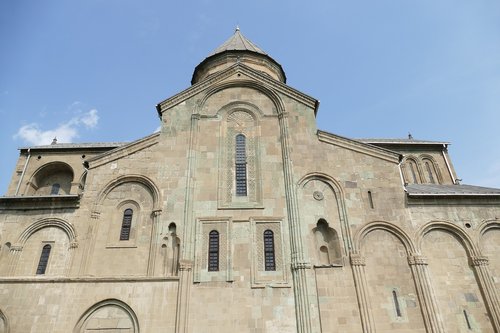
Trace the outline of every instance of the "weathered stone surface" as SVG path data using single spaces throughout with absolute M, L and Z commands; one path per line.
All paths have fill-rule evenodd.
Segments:
M 276 80 L 274 61 L 245 49 L 244 58 L 225 50 L 224 64 L 207 62 L 195 85 L 157 105 L 163 124 L 160 132 L 128 144 L 64 145 L 23 149 L 6 196 L 0 199 L 0 332 L 216 332 L 500 332 L 500 306 L 498 295 L 500 284 L 500 197 L 494 193 L 428 194 L 416 198 L 408 196 L 404 184 L 411 183 L 454 186 L 456 175 L 444 144 L 429 142 L 353 140 L 316 130 L 316 101 Z M 244 162 L 236 163 L 235 136 L 245 135 Z M 43 259 L 42 249 L 50 244 L 50 254 Z

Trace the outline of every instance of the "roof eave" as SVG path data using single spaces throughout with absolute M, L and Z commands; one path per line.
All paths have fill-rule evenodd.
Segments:
M 200 63 L 196 66 L 191 79 L 191 85 L 196 84 L 195 79 L 197 72 L 209 62 L 219 57 L 229 54 L 233 53 L 238 54 L 249 54 L 254 55 L 265 58 L 275 64 L 278 68 L 283 78 L 283 83 L 286 84 L 287 78 L 285 73 L 282 67 L 278 62 L 268 55 L 248 50 L 225 50 L 225 51 L 218 53 L 212 55 L 206 58 Z

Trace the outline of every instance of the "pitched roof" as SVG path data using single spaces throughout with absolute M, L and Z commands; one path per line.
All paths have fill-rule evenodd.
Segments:
M 60 143 L 47 145 L 31 146 L 17 148 L 20 150 L 25 150 L 29 149 L 34 150 L 46 150 L 69 149 L 94 149 L 111 148 L 115 148 L 127 144 L 127 142 L 98 142 L 94 143 Z
M 449 185 L 427 184 L 410 184 L 405 187 L 407 192 L 409 196 L 500 196 L 500 189 L 483 187 L 470 185 Z
M 267 53 L 253 43 L 240 33 L 240 29 L 237 27 L 234 34 L 227 40 L 221 45 L 211 53 L 207 56 L 209 57 L 227 51 L 248 51 L 258 53 L 263 55 L 267 55 Z
M 422 140 L 410 139 L 405 139 L 379 138 L 363 138 L 359 139 L 355 139 L 364 143 L 375 144 L 411 144 L 420 145 L 424 144 L 433 145 L 446 145 L 450 144 L 449 142 L 439 141 Z

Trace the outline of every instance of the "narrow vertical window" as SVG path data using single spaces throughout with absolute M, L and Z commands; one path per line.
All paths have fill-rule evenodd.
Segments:
M 397 317 L 402 317 L 400 306 L 397 295 L 396 290 L 393 290 L 392 293 L 394 303 Z
M 373 200 L 372 193 L 371 191 L 368 191 L 368 195 L 370 207 L 371 208 L 373 209 L 374 208 L 374 204 Z
M 274 238 L 274 236 L 273 231 L 269 230 L 265 230 L 263 235 L 264 237 L 264 253 L 265 267 L 265 271 L 274 271 L 276 270 L 275 259 Z
M 212 230 L 209 234 L 209 239 L 208 260 L 208 271 L 219 271 L 219 234 L 216 230 Z
M 425 163 L 426 169 L 427 170 L 430 183 L 435 184 L 435 182 L 431 168 L 430 163 L 426 161 Z
M 59 192 L 60 188 L 60 184 L 56 183 L 54 183 L 51 188 L 51 192 L 50 195 L 57 195 Z
M 235 171 L 236 193 L 237 196 L 247 196 L 247 176 L 246 153 L 246 137 L 242 134 L 237 134 L 235 140 Z
M 463 310 L 464 317 L 466 321 L 467 327 L 469 330 L 473 330 L 472 329 L 468 315 L 466 311 L 467 310 Z
M 42 249 L 36 273 L 37 275 L 41 275 L 45 274 L 51 249 L 51 245 L 47 244 Z
M 125 209 L 123 216 L 122 225 L 120 233 L 120 240 L 129 240 L 130 236 L 131 225 L 133 213 L 133 209 Z

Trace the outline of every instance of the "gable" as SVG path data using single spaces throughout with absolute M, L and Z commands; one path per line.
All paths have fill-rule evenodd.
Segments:
M 86 161 L 88 169 L 92 169 L 105 164 L 122 158 L 138 152 L 154 145 L 158 143 L 159 133 L 155 133 L 145 137 L 137 140 L 97 156 Z
M 262 73 L 243 64 L 237 62 L 232 66 L 220 72 L 213 74 L 206 79 L 175 95 L 161 102 L 156 107 L 160 118 L 163 112 L 201 93 L 205 92 L 205 94 L 201 99 L 198 104 L 203 106 L 205 100 L 218 91 L 232 87 L 248 87 L 258 90 L 273 99 L 276 104 L 280 104 L 279 98 L 277 97 L 277 93 L 282 94 L 312 109 L 316 115 L 319 104 L 317 100 L 272 78 L 266 74 Z
M 317 134 L 319 142 L 322 142 L 340 147 L 353 151 L 366 155 L 381 159 L 392 163 L 399 164 L 400 160 L 402 159 L 402 155 L 395 152 L 368 144 L 355 140 L 350 139 L 330 133 L 323 131 L 318 130 Z

